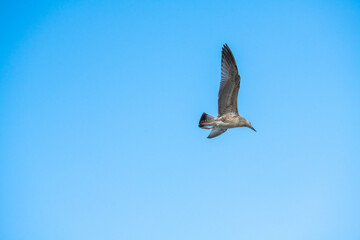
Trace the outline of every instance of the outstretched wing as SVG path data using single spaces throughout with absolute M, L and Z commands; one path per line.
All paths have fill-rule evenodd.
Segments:
M 213 138 L 218 136 L 227 131 L 227 129 L 225 129 L 221 128 L 216 127 L 212 128 L 212 129 L 208 137 L 206 138 Z
M 220 88 L 218 96 L 218 116 L 221 116 L 225 114 L 232 113 L 238 115 L 237 100 L 240 84 L 240 78 L 236 64 L 235 59 L 228 45 L 225 43 L 222 49 L 221 72 L 221 77 Z

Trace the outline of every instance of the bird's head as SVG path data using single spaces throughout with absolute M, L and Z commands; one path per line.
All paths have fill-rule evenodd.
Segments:
M 251 129 L 256 132 L 256 131 L 252 126 L 250 122 L 251 121 L 246 120 L 246 127 L 250 128 Z

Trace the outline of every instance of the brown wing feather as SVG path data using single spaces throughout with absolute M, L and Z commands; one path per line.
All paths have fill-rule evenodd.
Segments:
M 240 84 L 240 78 L 236 64 L 235 59 L 230 49 L 225 43 L 222 49 L 221 72 L 221 79 L 219 92 L 218 97 L 218 116 L 221 116 L 225 114 L 233 113 L 238 115 L 237 100 Z

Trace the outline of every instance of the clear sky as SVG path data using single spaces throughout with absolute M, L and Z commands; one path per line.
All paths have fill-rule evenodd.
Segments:
M 18 1 L 1 2 L 0 12 L 0 240 L 77 240 L 81 239 L 132 240 L 334 240 L 360 240 L 360 1 L 211 1 Z M 197 127 L 202 112 L 217 115 L 217 96 L 220 78 L 221 47 L 225 42 L 234 53 L 242 80 L 238 99 L 239 113 L 251 121 L 257 132 L 244 128 L 233 129 L 214 139 L 207 139 L 208 131 Z

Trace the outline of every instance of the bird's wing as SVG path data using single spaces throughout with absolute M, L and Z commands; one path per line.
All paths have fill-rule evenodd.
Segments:
M 235 59 L 230 49 L 225 43 L 222 49 L 221 72 L 221 79 L 219 92 L 218 97 L 218 116 L 221 116 L 225 114 L 233 113 L 238 115 L 237 100 L 240 84 L 240 78 L 236 64 Z
M 212 128 L 212 129 L 208 137 L 206 138 L 213 138 L 218 136 L 227 131 L 227 129 L 225 129 L 221 128 L 216 127 Z

